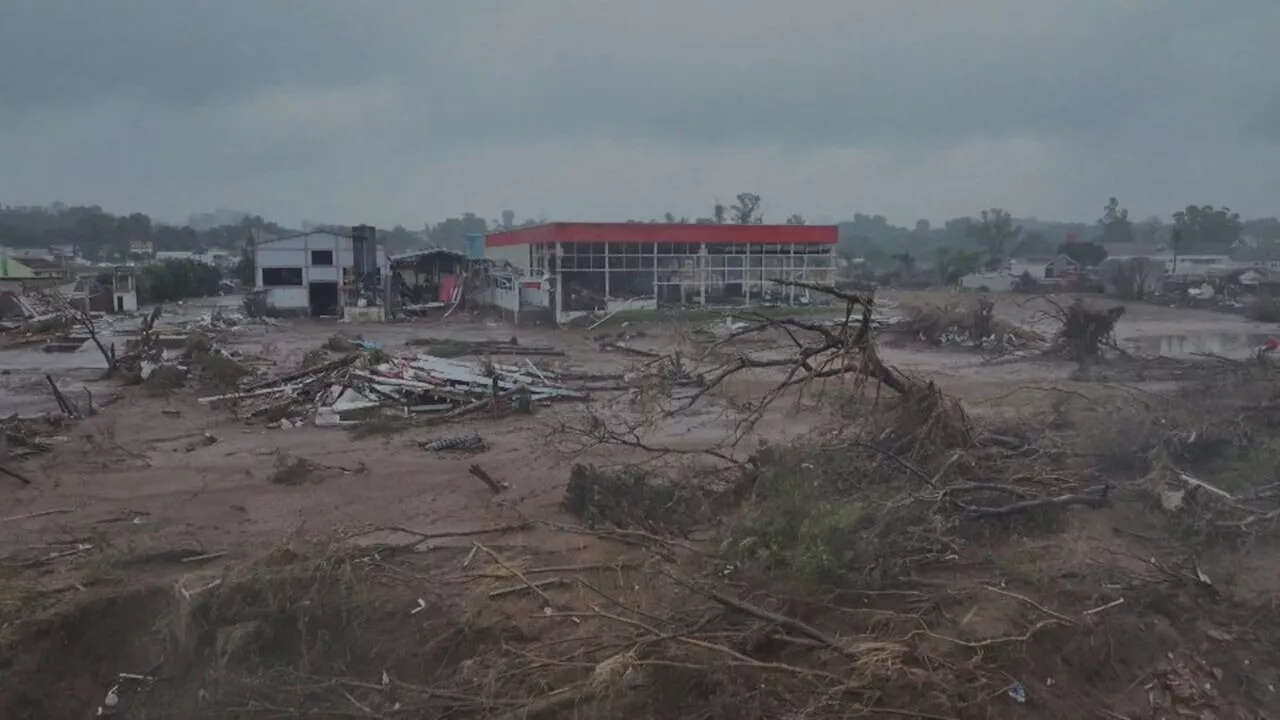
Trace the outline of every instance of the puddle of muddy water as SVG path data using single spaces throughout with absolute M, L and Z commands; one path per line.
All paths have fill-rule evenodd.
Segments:
M 1267 334 L 1237 333 L 1198 333 L 1194 334 L 1175 334 L 1123 339 L 1122 344 L 1142 354 L 1172 357 L 1185 357 L 1199 353 L 1220 355 L 1225 357 L 1242 358 L 1249 356 L 1258 348 L 1264 344 L 1271 335 Z

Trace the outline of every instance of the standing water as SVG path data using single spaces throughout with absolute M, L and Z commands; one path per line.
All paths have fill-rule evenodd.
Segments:
M 1266 334 L 1232 333 L 1198 333 L 1137 337 L 1123 339 L 1120 344 L 1141 354 L 1171 357 L 1185 357 L 1197 354 L 1210 354 L 1239 359 L 1250 356 L 1266 343 L 1270 335 Z

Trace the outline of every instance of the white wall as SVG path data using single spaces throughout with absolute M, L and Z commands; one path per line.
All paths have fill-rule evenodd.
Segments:
M 613 312 L 629 310 L 656 310 L 658 307 L 658 302 L 656 297 L 652 298 L 607 299 L 606 311 Z
M 310 307 L 309 298 L 309 289 L 305 287 L 277 287 L 267 289 L 267 303 L 269 307 L 280 309 L 306 309 Z
M 315 233 L 308 235 L 261 242 L 255 249 L 255 287 L 262 288 L 262 268 L 303 268 L 303 287 L 312 282 L 341 282 L 343 269 L 354 265 L 353 239 L 329 233 Z M 311 265 L 311 251 L 333 251 L 333 265 Z M 376 262 L 385 273 L 388 269 L 386 252 L 381 248 L 376 249 Z
M 1210 255 L 1178 255 L 1176 260 L 1171 257 L 1166 263 L 1166 271 L 1176 276 L 1200 277 L 1205 275 L 1212 270 L 1216 271 L 1233 269 L 1236 265 L 1228 256 Z
M 501 308 L 512 311 L 518 311 L 520 308 L 520 289 L 505 290 L 496 288 L 491 288 L 493 304 Z
M 535 307 L 546 308 L 550 307 L 550 293 L 546 290 L 535 288 L 520 287 L 520 294 L 523 305 L 527 307 Z
M 255 263 L 257 267 L 300 267 L 309 264 L 309 258 L 307 250 L 302 250 L 271 248 L 262 248 L 258 250 Z
M 304 281 L 308 283 L 313 282 L 336 282 L 340 280 L 340 272 L 337 266 L 311 266 L 304 269 Z
M 137 296 L 135 291 L 118 291 L 113 293 L 112 307 L 114 311 L 134 312 L 138 310 Z M 123 303 L 120 302 L 123 297 Z

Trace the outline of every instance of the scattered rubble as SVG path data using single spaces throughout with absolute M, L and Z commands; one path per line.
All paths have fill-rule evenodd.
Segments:
M 525 393 L 530 404 L 560 400 L 585 400 L 588 393 L 558 384 L 555 372 L 540 368 L 527 359 L 517 366 L 483 361 L 462 361 L 424 354 L 393 357 L 379 350 L 353 353 L 341 358 L 241 387 L 237 392 L 199 398 L 201 403 L 232 406 L 239 416 L 246 419 L 262 417 L 273 423 L 288 419 L 293 427 L 308 418 L 318 426 L 340 426 L 354 424 L 392 409 L 403 417 L 424 414 L 453 419 L 487 407 L 499 412 L 503 403 Z
M 413 347 L 426 347 L 431 355 L 443 358 L 449 358 L 470 355 L 510 355 L 533 356 L 565 356 L 564 352 L 553 347 L 520 345 L 517 338 L 513 336 L 508 340 L 486 340 L 472 341 L 452 339 L 426 338 L 411 339 L 406 344 Z
M 421 443 L 422 449 L 426 451 L 465 450 L 481 450 L 485 448 L 485 443 L 478 433 L 473 431 L 459 435 L 447 436 Z
M 905 315 L 876 328 L 909 335 L 919 341 L 941 346 L 974 348 L 990 355 L 1013 355 L 1046 349 L 1048 340 L 1036 331 L 1008 323 L 994 316 L 994 304 L 988 298 L 979 298 L 968 307 L 960 305 L 930 305 L 923 307 L 908 308 Z
M 178 328 L 189 331 L 193 330 L 212 331 L 236 331 L 241 330 L 250 325 L 259 325 L 277 327 L 284 325 L 282 321 L 268 317 L 253 317 L 244 313 L 225 308 L 217 308 L 203 315 L 197 320 L 177 324 Z

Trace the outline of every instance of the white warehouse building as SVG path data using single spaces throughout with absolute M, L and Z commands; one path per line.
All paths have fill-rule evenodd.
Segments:
M 254 244 L 255 291 L 264 293 L 267 307 L 275 315 L 337 316 L 375 320 L 381 319 L 386 289 L 387 259 L 384 249 L 377 245 L 375 229 L 369 226 L 354 226 L 349 234 L 319 230 L 296 235 L 258 241 Z

